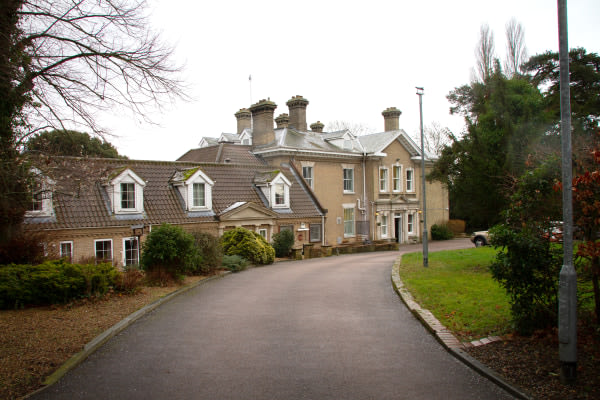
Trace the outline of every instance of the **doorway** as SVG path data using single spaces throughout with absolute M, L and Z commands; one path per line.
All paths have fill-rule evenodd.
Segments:
M 398 243 L 403 243 L 402 219 L 402 215 L 398 214 L 395 214 L 394 219 L 394 229 L 395 241 Z

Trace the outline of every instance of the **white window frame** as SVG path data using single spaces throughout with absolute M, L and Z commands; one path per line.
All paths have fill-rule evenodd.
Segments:
M 111 180 L 110 184 L 112 187 L 112 207 L 115 214 L 138 214 L 143 212 L 143 200 L 144 202 L 143 191 L 146 183 L 136 174 L 129 168 L 121 172 L 118 176 Z M 121 184 L 134 184 L 134 208 L 123 208 L 123 196 Z
M 60 258 L 68 257 L 70 262 L 71 261 L 73 260 L 74 246 L 73 241 L 61 241 L 59 244 L 59 252 Z M 70 249 L 70 250 L 69 254 L 64 254 L 63 251 L 63 245 L 69 245 Z
M 122 243 L 123 247 L 122 256 L 122 262 L 123 266 L 127 266 L 131 265 L 135 266 L 139 265 L 140 261 L 140 250 L 139 241 L 138 237 L 133 236 L 135 237 L 127 237 L 123 238 Z M 131 264 L 127 264 L 127 253 L 125 245 L 126 243 L 127 242 L 132 240 L 136 240 L 136 253 L 137 263 Z
M 113 263 L 114 255 L 114 251 L 113 240 L 111 239 L 97 239 L 95 240 L 94 241 L 94 256 L 95 258 L 97 263 L 100 262 L 108 262 L 109 259 L 111 264 Z M 97 255 L 98 253 L 98 249 L 97 247 L 99 242 L 109 242 L 110 244 L 110 258 L 108 259 L 98 259 Z
M 41 171 L 36 168 L 32 168 L 31 171 L 35 187 L 30 188 L 32 199 L 29 209 L 25 213 L 25 217 L 46 217 L 54 215 L 53 206 L 53 191 L 54 181 L 47 177 L 42 175 Z M 39 192 L 40 198 L 36 199 L 36 192 Z
M 380 224 L 381 230 L 381 237 L 383 238 L 387 238 L 389 233 L 388 232 L 388 216 L 386 213 L 382 213 L 381 216 L 381 226 Z
M 268 236 L 268 230 L 265 228 L 259 228 L 258 230 L 258 234 L 264 238 L 265 240 L 269 241 Z
M 193 173 L 184 183 L 185 190 L 181 189 L 185 192 L 187 211 L 207 211 L 212 210 L 212 190 L 214 183 L 204 172 L 199 169 Z M 204 184 L 204 205 L 200 206 L 194 206 L 194 184 Z
M 345 166 L 343 168 L 343 193 L 347 193 L 351 194 L 354 193 L 354 168 Z M 351 177 L 349 178 L 346 177 L 346 171 L 350 171 Z M 346 182 L 349 182 L 349 187 L 347 190 L 346 185 L 347 187 Z
M 270 198 L 270 202 L 271 206 L 275 209 L 282 208 L 290 208 L 290 188 L 291 184 L 287 178 L 280 172 L 269 184 Z M 276 188 L 281 186 L 283 187 L 283 200 L 280 204 L 276 202 L 277 198 L 277 192 Z
M 379 176 L 378 174 L 379 190 L 380 192 L 385 193 L 389 192 L 389 169 L 386 167 L 379 167 Z
M 403 187 L 402 182 L 402 176 L 403 178 L 402 169 L 402 165 L 397 165 L 397 164 L 392 166 L 392 191 L 395 192 L 401 192 Z
M 302 166 L 302 174 L 304 179 L 310 188 L 313 189 L 314 187 L 314 171 L 313 166 L 305 165 L 307 166 Z
M 414 183 L 415 178 L 414 169 L 410 168 L 409 168 L 407 169 L 406 170 L 406 192 L 410 192 L 411 193 L 415 191 L 415 187 Z M 409 178 L 409 173 L 411 178 L 410 180 Z
M 356 233 L 356 219 L 355 206 L 352 202 L 352 204 L 343 204 L 343 212 L 344 232 L 344 237 L 355 237 Z M 347 216 L 346 213 L 347 210 L 351 210 L 352 214 L 352 219 L 346 219 Z M 347 228 L 351 228 L 351 232 L 349 229 Z
M 410 234 L 415 234 L 415 214 L 413 213 L 409 213 L 407 216 L 407 233 Z
M 206 183 L 202 182 L 195 182 L 191 184 L 192 194 L 192 208 L 205 208 L 206 206 Z M 196 189 L 196 187 L 202 188 L 202 196 L 197 196 Z

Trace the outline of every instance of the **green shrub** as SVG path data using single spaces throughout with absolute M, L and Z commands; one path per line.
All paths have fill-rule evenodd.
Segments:
M 158 271 L 159 275 L 164 272 L 173 277 L 187 273 L 193 273 L 198 271 L 202 262 L 202 258 L 197 249 L 194 243 L 194 237 L 190 234 L 186 232 L 180 227 L 167 224 L 162 224 L 161 226 L 152 230 L 144 244 L 141 260 L 142 267 L 152 275 Z
M 238 255 L 246 259 L 255 264 L 270 264 L 274 262 L 275 256 L 275 251 L 271 245 L 267 243 L 265 239 L 261 236 L 244 228 L 239 227 L 232 230 L 226 231 L 221 238 L 221 242 L 223 249 L 224 255 Z
M 502 248 L 490 268 L 492 275 L 506 290 L 510 298 L 511 310 L 515 328 L 519 333 L 527 335 L 537 329 L 556 325 L 558 305 L 557 301 L 558 279 L 562 261 L 562 248 L 557 246 L 545 239 L 536 231 L 525 227 L 519 230 L 503 225 L 498 225 L 490 230 L 493 245 Z
M 195 232 L 193 235 L 195 240 L 195 244 L 202 258 L 202 262 L 199 271 L 204 274 L 210 274 L 215 272 L 215 270 L 221 266 L 223 256 L 223 252 L 219 238 L 205 232 Z
M 431 235 L 433 240 L 448 240 L 453 238 L 454 236 L 453 232 L 450 230 L 448 225 L 444 224 L 440 225 L 435 224 L 431 226 Z
M 280 232 L 273 235 L 273 246 L 275 253 L 277 257 L 287 257 L 290 253 L 295 241 L 293 232 L 290 230 L 284 230 Z
M 238 272 L 244 270 L 248 266 L 249 262 L 241 256 L 237 255 L 224 255 L 222 259 L 222 266 L 227 269 L 233 272 Z
M 71 264 L 63 260 L 48 261 L 38 265 L 21 265 L 11 264 L 0 268 L 0 308 L 18 308 L 27 305 L 41 305 L 61 303 L 88 296 L 105 294 L 115 283 L 119 275 L 118 271 L 110 264 L 90 265 Z

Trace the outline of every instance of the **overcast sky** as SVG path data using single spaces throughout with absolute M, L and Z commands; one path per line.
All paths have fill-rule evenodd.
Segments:
M 424 86 L 423 109 L 425 126 L 437 122 L 458 134 L 463 128 L 462 118 L 449 115 L 446 95 L 453 89 L 471 81 L 480 26 L 488 23 L 494 34 L 497 57 L 503 60 L 506 46 L 505 25 L 513 17 L 523 25 L 528 55 L 558 50 L 557 4 L 555 0 L 514 0 L 492 1 L 479 0 L 361 1 L 349 0 L 245 1 L 149 0 L 152 8 L 152 24 L 175 49 L 176 61 L 185 65 L 184 79 L 190 87 L 191 102 L 178 102 L 163 113 L 154 113 L 151 118 L 161 126 L 149 125 L 130 115 L 106 115 L 102 118 L 116 136 L 110 139 L 122 154 L 135 159 L 175 160 L 191 148 L 195 148 L 203 136 L 217 137 L 223 132 L 236 132 L 235 112 L 268 97 L 278 105 L 274 116 L 288 112 L 286 101 L 296 94 L 308 98 L 307 121 L 309 125 L 318 120 L 326 124 L 336 120 L 365 125 L 375 132 L 383 131 L 382 110 L 392 106 L 401 109 L 400 127 L 413 137 L 419 133 L 419 109 L 415 86 Z M 568 5 L 569 47 L 584 47 L 589 52 L 600 53 L 600 0 L 569 0 Z

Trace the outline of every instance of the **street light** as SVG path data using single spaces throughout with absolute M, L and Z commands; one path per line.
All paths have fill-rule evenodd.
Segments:
M 422 207 L 423 213 L 423 240 L 422 238 L 423 246 L 423 266 L 428 268 L 428 242 L 427 219 L 426 196 L 425 155 L 424 142 L 423 122 L 422 101 L 422 97 L 424 93 L 424 89 L 421 87 L 416 87 L 419 98 L 420 116 L 420 123 L 421 145 L 421 166 L 422 188 L 422 195 L 423 203 Z
M 567 7 L 566 0 L 558 0 L 559 56 L 560 80 L 561 139 L 562 155 L 563 209 L 563 264 L 559 276 L 559 313 L 558 317 L 559 355 L 561 366 L 561 380 L 565 383 L 573 384 L 576 380 L 577 370 L 577 279 L 573 261 L 573 236 L 572 176 L 571 116 L 570 95 L 569 58 L 567 19 Z

